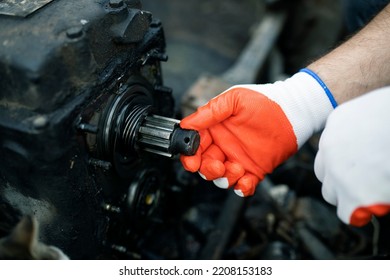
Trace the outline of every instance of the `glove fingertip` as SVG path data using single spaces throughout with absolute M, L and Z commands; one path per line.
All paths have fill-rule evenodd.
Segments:
M 242 193 L 242 196 L 249 196 L 253 195 L 255 192 L 256 187 L 258 183 L 260 180 L 258 177 L 252 174 L 246 174 L 241 178 L 239 179 L 234 189 L 236 194 L 241 196 L 240 194 Z
M 224 189 L 228 189 L 229 187 L 229 183 L 228 178 L 224 177 L 220 177 L 222 178 L 218 178 L 214 180 L 213 179 L 213 183 L 218 187 Z
M 238 189 L 234 189 L 235 194 L 241 197 L 245 197 L 244 192 L 243 194 L 242 190 Z
M 359 209 L 355 209 L 355 210 L 352 214 L 349 222 L 350 222 L 351 225 L 359 227 L 363 226 L 370 222 L 372 214 L 365 208 L 357 208 Z
M 370 222 L 373 215 L 378 216 L 382 216 L 388 214 L 390 211 L 390 205 L 386 204 L 376 204 L 365 207 L 360 207 L 354 210 L 351 216 L 350 220 L 350 224 L 356 226 L 363 226 Z
M 189 171 L 190 172 L 195 172 L 199 170 L 201 163 L 201 157 L 197 155 L 193 155 L 195 156 L 180 156 L 180 160 L 185 170 Z
M 199 175 L 202 179 L 207 180 L 206 176 L 200 172 L 198 170 L 198 172 Z

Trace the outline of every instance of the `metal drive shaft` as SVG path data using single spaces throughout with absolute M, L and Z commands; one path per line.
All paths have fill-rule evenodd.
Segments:
M 118 126 L 116 130 L 116 139 L 115 143 L 117 143 L 125 155 L 133 152 L 131 151 L 145 151 L 168 157 L 172 157 L 177 154 L 190 155 L 194 155 L 199 147 L 200 139 L 199 133 L 194 130 L 188 130 L 180 128 L 178 120 L 157 115 L 151 113 L 153 107 L 137 105 L 133 107 L 123 110 L 119 119 Z
M 194 155 L 199 146 L 200 138 L 198 132 L 194 130 L 189 130 L 181 129 L 179 125 L 180 121 L 175 119 L 168 118 L 156 115 L 146 116 L 139 128 L 137 142 L 141 149 L 146 151 L 165 156 L 170 157 L 178 153 L 186 155 Z

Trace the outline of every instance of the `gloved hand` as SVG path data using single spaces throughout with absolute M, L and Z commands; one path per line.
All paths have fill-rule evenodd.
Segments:
M 216 185 L 222 188 L 227 188 L 233 186 L 237 195 L 242 196 L 252 195 L 258 182 L 295 152 L 313 133 L 323 128 L 327 117 L 333 109 L 330 99 L 332 97 L 329 91 L 316 75 L 310 71 L 306 72 L 300 72 L 285 81 L 262 85 L 242 85 L 233 87 L 224 92 L 201 107 L 193 114 L 181 120 L 181 128 L 198 130 L 201 138 L 200 146 L 195 156 L 182 156 L 181 160 L 185 169 L 192 172 L 199 171 L 202 177 L 208 180 L 213 180 Z
M 341 220 L 356 226 L 362 226 L 369 222 L 372 215 L 380 216 L 390 212 L 390 113 L 389 109 L 390 99 L 390 87 L 377 90 L 343 104 L 330 115 L 320 139 L 319 150 L 315 160 L 315 172 L 317 177 L 323 183 L 322 192 L 326 201 L 337 206 L 337 213 Z

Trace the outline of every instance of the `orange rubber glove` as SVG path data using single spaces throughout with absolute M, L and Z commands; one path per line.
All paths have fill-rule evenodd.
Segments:
M 262 85 L 244 85 L 232 87 L 201 107 L 193 114 L 183 119 L 180 124 L 182 128 L 199 130 L 201 139 L 200 146 L 195 156 L 181 156 L 181 161 L 185 169 L 192 172 L 198 171 L 205 180 L 213 180 L 218 187 L 227 188 L 234 186 L 235 193 L 240 196 L 246 196 L 254 194 L 256 186 L 262 179 L 276 167 L 297 151 L 300 146 L 315 132 L 323 128 L 327 117 L 333 109 L 332 102 L 332 97 L 329 91 L 319 78 L 307 68 L 285 81 Z

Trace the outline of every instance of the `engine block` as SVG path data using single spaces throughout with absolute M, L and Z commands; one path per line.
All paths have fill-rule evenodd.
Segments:
M 138 151 L 124 153 L 112 148 L 113 142 L 106 143 L 108 125 L 115 126 L 116 117 L 125 106 L 146 106 L 153 108 L 153 114 L 173 118 L 173 100 L 170 89 L 163 85 L 159 61 L 166 60 L 164 35 L 161 23 L 148 12 L 143 10 L 140 1 L 126 0 L 95 1 L 89 0 L 69 0 L 64 1 L 3 1 L 0 7 L 0 157 L 0 197 L 1 201 L 0 228 L 1 233 L 6 233 L 21 215 L 33 214 L 39 219 L 42 241 L 61 247 L 71 258 L 111 258 L 114 251 L 131 248 L 132 237 L 147 224 L 148 218 L 158 216 L 159 205 L 163 199 L 162 190 L 166 184 L 167 176 L 171 171 L 171 161 L 151 155 L 139 155 Z

